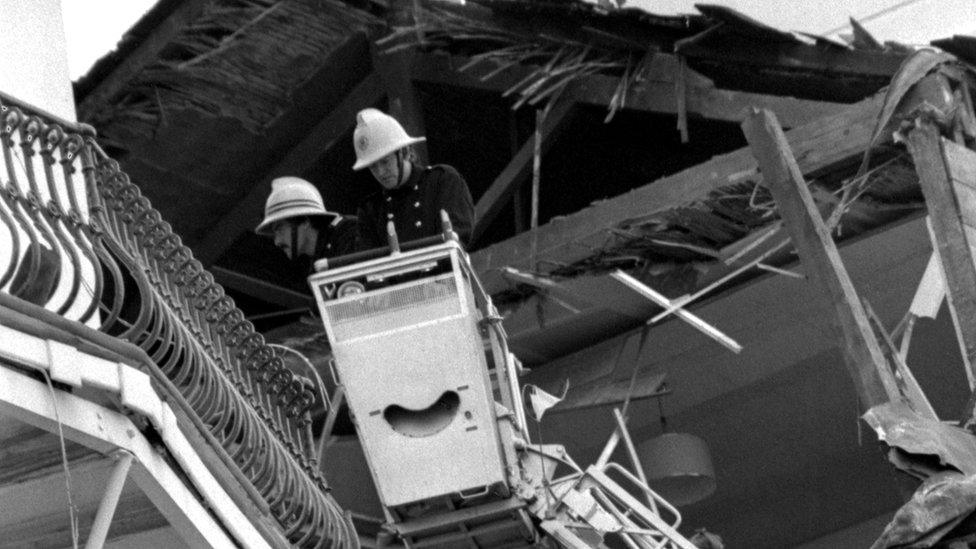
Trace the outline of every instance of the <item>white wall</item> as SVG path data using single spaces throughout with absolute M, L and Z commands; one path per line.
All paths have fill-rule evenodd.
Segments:
M 3 25 L 3 30 L 0 34 L 0 90 L 69 121 L 76 121 L 76 115 L 68 71 L 67 50 L 60 0 L 0 0 L 0 21 Z

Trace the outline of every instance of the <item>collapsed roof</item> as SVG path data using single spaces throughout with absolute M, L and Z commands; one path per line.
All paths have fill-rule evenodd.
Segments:
M 820 520 L 793 531 L 770 534 L 761 521 L 728 514 L 746 497 L 766 494 L 795 467 L 811 468 L 827 456 L 877 481 L 848 449 L 854 443 L 806 420 L 801 427 L 773 417 L 788 412 L 794 387 L 834 393 L 811 414 L 836 414 L 845 394 L 814 370 L 818 362 L 836 363 L 834 343 L 820 332 L 827 321 L 799 316 L 788 298 L 799 296 L 783 277 L 757 277 L 761 270 L 790 273 L 792 257 L 783 245 L 778 215 L 737 124 L 745 107 L 765 107 L 775 111 L 823 212 L 840 212 L 836 234 L 867 261 L 904 251 L 900 278 L 877 299 L 896 304 L 917 266 L 908 259 L 925 241 L 894 234 L 892 226 L 918 232 L 924 205 L 910 157 L 888 138 L 900 120 L 878 125 L 887 86 L 911 51 L 858 33 L 851 45 L 778 31 L 724 7 L 702 5 L 694 15 L 662 18 L 639 10 L 615 10 L 575 1 L 477 0 L 460 7 L 428 2 L 417 12 L 410 2 L 188 0 L 162 3 L 134 29 L 143 36 L 106 59 L 76 85 L 81 119 L 91 120 L 133 178 L 242 305 L 257 316 L 308 305 L 301 280 L 287 288 L 288 273 L 268 243 L 251 234 L 273 175 L 301 175 L 318 184 L 330 208 L 351 212 L 370 184 L 352 173 L 350 138 L 355 111 L 368 106 L 386 106 L 429 135 L 428 157 L 460 168 L 478 202 L 479 226 L 472 260 L 505 312 L 514 347 L 540 384 L 569 376 L 575 387 L 617 387 L 608 403 L 628 389 L 629 366 L 644 366 L 638 387 L 652 395 L 663 370 L 678 382 L 672 410 L 726 445 L 727 491 L 690 515 L 730 532 L 743 546 L 793 545 L 874 517 L 898 499 L 879 488 L 839 511 L 805 510 Z M 601 275 L 622 268 L 670 298 L 688 295 L 714 296 L 701 313 L 719 314 L 753 352 L 733 361 L 667 322 L 652 332 L 665 341 L 644 346 L 639 327 L 661 307 L 637 301 Z M 768 446 L 766 435 L 721 436 L 717 426 L 736 427 L 727 417 L 798 430 L 811 439 L 810 456 L 778 455 L 782 462 L 761 466 L 772 478 L 756 480 L 756 463 L 745 458 L 749 444 Z M 530 227 L 527 204 L 538 109 L 548 106 L 541 128 L 540 227 Z M 907 73 L 912 85 L 934 70 L 963 83 L 959 67 L 941 60 Z M 781 494 L 759 506 L 754 516 L 805 514 Z M 971 37 L 953 37 L 938 45 L 973 63 Z M 817 474 L 817 494 L 841 488 L 844 481 Z M 915 89 L 905 102 L 936 100 L 938 93 Z M 635 422 L 639 436 L 653 433 L 654 417 Z M 790 481 L 793 490 L 814 490 L 802 478 Z M 768 411 L 749 404 L 766 397 Z

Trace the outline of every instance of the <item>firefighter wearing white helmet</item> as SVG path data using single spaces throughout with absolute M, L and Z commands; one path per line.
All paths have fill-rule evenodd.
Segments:
M 255 229 L 256 234 L 272 237 L 275 245 L 292 261 L 305 267 L 300 274 L 304 276 L 310 272 L 313 261 L 318 258 L 340 255 L 354 251 L 356 243 L 356 221 L 326 209 L 320 193 L 311 183 L 299 177 L 285 176 L 272 180 L 272 189 L 266 201 L 264 218 Z
M 424 166 L 415 164 L 411 145 L 425 141 L 425 137 L 410 137 L 396 119 L 376 109 L 369 108 L 359 111 L 353 137 L 356 160 L 352 170 L 368 168 L 382 187 L 381 191 L 369 197 L 358 213 L 364 245 L 372 247 L 386 245 L 386 224 L 392 220 L 400 240 L 407 241 L 438 234 L 441 230 L 440 211 L 445 210 L 449 215 L 454 230 L 464 244 L 468 243 L 473 225 L 474 209 L 472 197 L 465 181 L 453 167 L 445 165 Z

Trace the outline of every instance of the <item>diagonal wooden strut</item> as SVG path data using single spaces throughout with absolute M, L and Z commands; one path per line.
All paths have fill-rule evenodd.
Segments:
M 976 388 L 976 261 L 976 174 L 976 153 L 942 137 L 935 113 L 923 113 L 904 137 L 909 151 L 912 155 L 929 212 L 933 245 L 941 259 L 946 286 L 946 294 L 970 388 Z M 964 412 L 963 424 L 972 418 L 976 397 L 975 391 Z
M 833 240 L 814 201 L 775 115 L 768 110 L 752 110 L 741 125 L 763 175 L 763 182 L 769 188 L 803 265 L 811 280 L 832 303 L 838 318 L 844 358 L 862 406 L 866 409 L 899 397 L 899 392 L 889 367 Z

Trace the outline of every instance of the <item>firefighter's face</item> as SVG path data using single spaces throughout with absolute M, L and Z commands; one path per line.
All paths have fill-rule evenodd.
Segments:
M 315 240 L 316 234 L 308 218 L 293 219 L 281 220 L 272 226 L 274 244 L 291 260 L 302 254 L 309 255 L 314 254 Z
M 294 222 L 287 220 L 276 222 L 272 227 L 274 245 L 284 252 L 289 259 L 293 258 L 293 244 L 292 239 Z
M 370 171 L 376 179 L 385 189 L 389 190 L 397 187 L 400 181 L 400 167 L 396 153 L 391 153 L 369 166 Z

